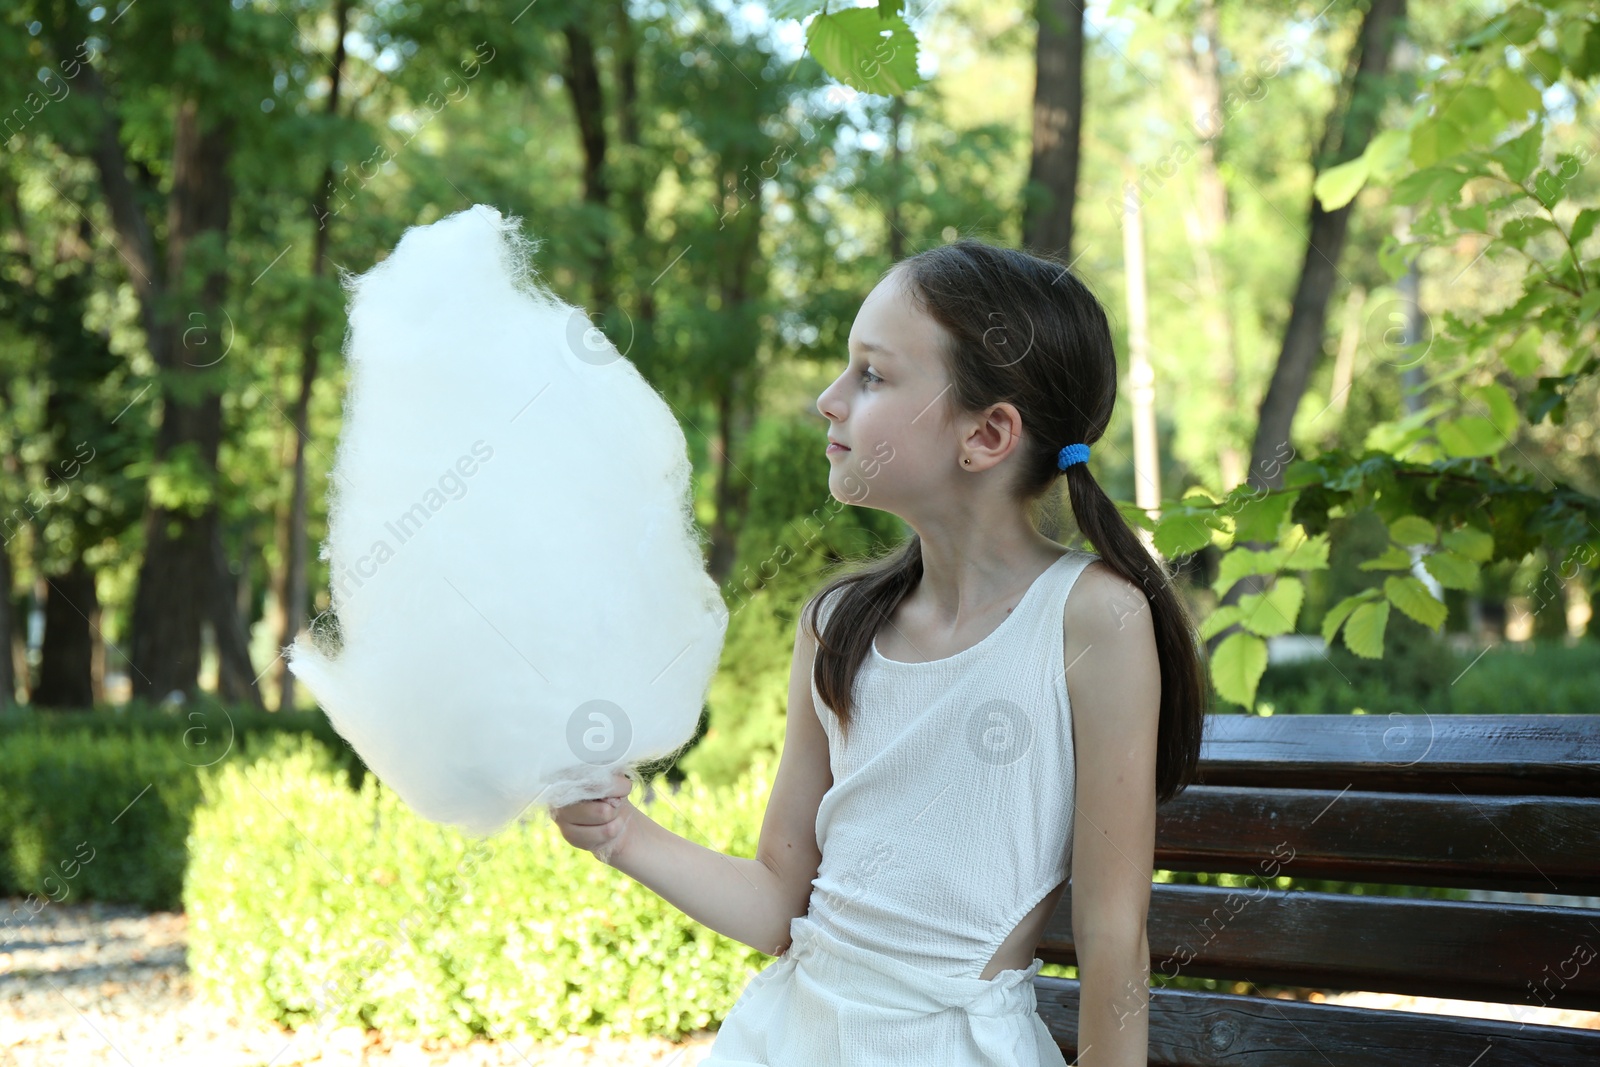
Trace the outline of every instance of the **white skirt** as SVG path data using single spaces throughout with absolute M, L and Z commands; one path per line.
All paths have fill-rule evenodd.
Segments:
M 702 1067 L 951 1067 L 1066 1067 L 1065 1059 L 1039 1015 L 1032 980 L 1044 962 L 1036 957 L 1028 968 L 1001 970 L 991 979 L 946 976 L 908 967 L 882 954 L 842 942 L 804 915 L 791 921 L 791 947 L 750 982 L 722 1024 Z

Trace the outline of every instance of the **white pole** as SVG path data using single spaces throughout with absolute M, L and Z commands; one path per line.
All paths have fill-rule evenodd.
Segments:
M 1136 504 L 1153 518 L 1158 517 L 1158 506 L 1161 500 L 1158 440 L 1154 405 L 1155 377 L 1149 358 L 1145 272 L 1141 208 L 1131 167 L 1125 167 L 1123 238 L 1129 331 L 1129 393 L 1131 402 Z M 1148 547 L 1152 547 L 1147 531 L 1142 530 Z

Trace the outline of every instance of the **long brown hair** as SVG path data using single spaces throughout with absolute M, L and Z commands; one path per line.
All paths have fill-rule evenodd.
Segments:
M 946 331 L 948 342 L 941 353 L 949 373 L 954 408 L 973 414 L 1002 401 L 1016 406 L 1028 431 L 1021 439 L 1015 494 L 1037 520 L 1040 499 L 1064 476 L 1076 525 L 1103 562 L 1144 592 L 1151 610 L 1161 674 L 1156 787 L 1158 804 L 1176 796 L 1194 779 L 1210 695 L 1202 640 L 1165 564 L 1149 552 L 1083 463 L 1058 470 L 1058 451 L 1068 443 L 1092 444 L 1103 436 L 1112 415 L 1117 393 L 1117 366 L 1108 320 L 1101 302 L 1065 264 L 1048 257 L 964 239 L 915 254 L 891 267 L 884 276 L 897 272 L 914 302 Z M 807 602 L 803 619 L 819 644 L 812 680 L 848 736 L 855 677 L 879 628 L 918 583 L 924 573 L 920 538 L 914 533 L 891 554 L 832 579 Z M 825 598 L 832 605 L 825 634 L 818 631 L 818 609 Z

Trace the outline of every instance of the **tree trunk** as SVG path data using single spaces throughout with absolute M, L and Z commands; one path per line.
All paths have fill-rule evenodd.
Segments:
M 1312 372 L 1323 353 L 1326 313 L 1355 200 L 1329 213 L 1312 194 L 1308 214 L 1309 237 L 1280 354 L 1260 410 L 1259 427 L 1252 449 L 1249 483 L 1268 489 L 1280 487 L 1290 440 L 1291 424 Z M 1394 41 L 1405 19 L 1405 0 L 1374 0 L 1365 16 L 1356 47 L 1359 55 L 1354 74 L 1348 77 L 1343 118 L 1331 118 L 1316 173 L 1361 155 L 1375 130 L 1378 110 L 1389 93 L 1385 78 Z
M 93 629 L 98 629 L 99 604 L 96 592 L 94 572 L 79 557 L 66 573 L 47 579 L 48 590 L 45 605 L 45 625 L 41 656 L 39 685 L 32 698 L 33 706 L 85 712 L 94 710 L 94 694 L 92 681 Z
M 634 239 L 639 242 L 645 240 L 648 203 L 645 174 L 638 155 L 642 147 L 638 92 L 638 63 L 637 46 L 626 0 L 616 0 L 613 6 L 613 26 L 617 39 L 614 49 L 615 80 L 617 85 L 617 122 L 620 146 L 629 153 L 620 205 Z
M 720 584 L 729 576 L 737 556 L 738 534 L 737 520 L 745 514 L 751 482 L 735 460 L 738 443 L 744 441 L 753 422 L 752 385 L 759 372 L 753 362 L 745 369 L 734 369 L 721 382 L 721 393 L 716 399 L 716 421 L 710 456 L 715 487 L 715 516 L 709 533 L 708 574 Z M 763 214 L 763 190 L 758 182 L 751 191 L 751 202 L 729 226 L 730 237 L 719 245 L 715 276 L 721 308 L 728 313 L 728 329 L 740 331 L 742 350 L 755 352 L 760 343 L 758 322 L 751 309 L 753 282 L 757 277 Z M 751 168 L 736 156 L 723 159 L 724 188 L 734 187 L 738 175 Z
M 590 210 L 595 229 L 590 254 L 592 269 L 592 307 L 602 313 L 611 306 L 613 298 L 611 250 L 607 237 L 610 198 L 604 97 L 592 38 L 584 27 L 573 21 L 563 29 L 568 48 L 563 78 L 573 102 L 583 156 L 584 201 Z
M 212 524 L 212 588 L 210 617 L 218 659 L 218 689 L 220 698 L 229 703 L 249 705 L 258 711 L 264 707 L 249 654 L 248 628 L 238 609 L 237 590 L 240 578 L 233 573 L 223 547 L 220 526 Z
M 301 332 L 301 376 L 291 419 L 294 428 L 291 495 L 286 529 L 280 539 L 284 561 L 278 593 L 280 624 L 276 678 L 279 710 L 294 710 L 294 677 L 283 654 L 305 626 L 308 603 L 308 494 L 305 451 L 309 440 L 309 405 L 319 370 L 319 350 L 316 343 L 320 322 L 314 301 L 309 306 Z M 313 217 L 319 223 L 314 239 L 311 270 L 314 285 L 323 277 L 330 234 L 328 227 L 328 203 L 335 176 L 331 160 L 326 163 L 311 204 Z M 330 70 L 330 86 L 326 114 L 335 117 L 339 108 L 349 4 L 341 0 L 336 9 L 337 42 Z M 247 696 L 259 705 L 261 695 L 252 680 Z
M 217 519 L 216 476 L 221 430 L 221 400 L 210 363 L 194 363 L 180 355 L 188 351 L 183 340 L 198 322 L 208 331 L 220 325 L 227 275 L 221 266 L 206 275 L 196 295 L 180 291 L 191 242 L 202 235 L 217 232 L 225 242 L 231 210 L 231 186 L 227 168 L 231 153 L 231 122 L 205 123 L 197 100 L 180 102 L 174 125 L 173 186 L 168 202 L 166 275 L 176 290 L 166 296 L 197 308 L 185 317 L 167 317 L 163 323 L 165 346 L 152 345 L 153 354 L 166 357 L 160 369 L 174 379 L 190 379 L 189 383 L 163 390 L 161 423 L 156 436 L 155 460 L 160 464 L 181 451 L 191 453 L 212 494 L 198 516 L 151 502 L 145 515 L 145 552 L 133 608 L 130 649 L 134 696 L 159 701 L 175 690 L 191 696 L 197 687 L 201 624 L 208 613 L 214 579 L 211 539 Z M 223 349 L 212 340 L 205 347 L 208 352 Z
M 1084 15 L 1082 5 L 1068 0 L 1038 0 L 1035 11 L 1038 27 L 1036 49 L 1036 84 L 1033 109 L 1032 151 L 1023 218 L 1023 243 L 1031 250 L 1070 260 L 1073 235 L 1073 214 L 1079 165 L 1079 148 L 1083 103 Z
M 1263 492 L 1281 488 L 1284 469 L 1296 456 L 1290 440 L 1291 425 L 1315 365 L 1323 355 L 1326 313 L 1355 200 L 1329 213 L 1311 193 L 1308 220 L 1309 236 L 1280 353 L 1260 409 L 1259 425 L 1252 447 L 1247 483 Z M 1390 92 L 1386 77 L 1393 45 L 1405 21 L 1405 0 L 1373 0 L 1363 19 L 1338 99 L 1313 168 L 1316 174 L 1362 154 L 1375 130 L 1378 111 Z M 1227 606 L 1265 588 L 1264 576 L 1252 575 L 1237 581 L 1223 597 L 1219 606 Z M 1239 628 L 1236 623 L 1224 628 L 1206 642 L 1210 651 Z M 1241 542 L 1241 546 L 1263 551 L 1273 546 L 1264 542 Z

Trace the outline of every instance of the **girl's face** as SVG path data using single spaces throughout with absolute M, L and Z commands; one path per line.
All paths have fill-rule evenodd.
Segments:
M 948 395 L 950 384 L 939 353 L 945 332 L 913 304 L 896 271 L 889 274 L 867 296 L 850 330 L 848 361 L 843 372 L 819 396 L 816 407 L 829 422 L 828 436 L 849 449 L 828 448 L 830 494 L 842 501 L 905 515 L 904 504 L 949 488 L 944 484 L 955 475 L 952 465 L 959 465 L 959 442 L 949 423 Z

